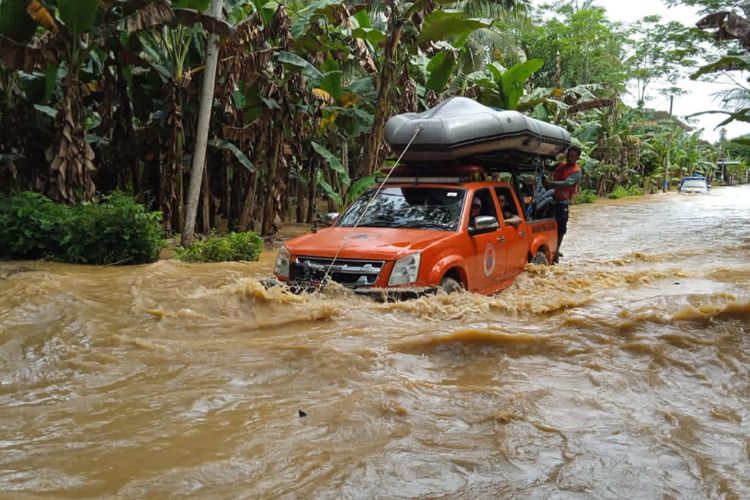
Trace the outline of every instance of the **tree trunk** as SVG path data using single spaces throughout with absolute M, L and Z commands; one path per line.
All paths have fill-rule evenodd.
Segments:
M 78 69 L 73 65 L 64 81 L 64 95 L 59 107 L 58 118 L 60 125 L 57 150 L 51 155 L 50 176 L 54 181 L 55 190 L 51 193 L 53 198 L 70 203 L 76 203 L 79 194 L 83 200 L 91 200 L 95 193 L 95 187 L 93 179 L 96 169 L 93 164 L 94 153 L 86 139 L 83 116 L 84 111 L 81 93 L 81 87 L 78 77 Z
M 210 193 L 209 174 L 208 169 L 204 169 L 201 189 L 201 193 L 199 207 L 199 212 L 201 216 L 200 223 L 200 230 L 202 234 L 208 234 L 211 229 L 210 218 L 211 198 Z
M 184 198 L 185 188 L 184 190 L 185 181 L 184 162 L 180 161 L 178 164 L 177 179 L 177 198 L 174 209 L 174 227 L 178 232 L 182 232 L 184 227 Z M 181 141 L 183 145 L 180 152 L 179 158 L 184 159 L 184 145 L 186 138 L 184 133 Z
M 180 229 L 179 224 L 180 217 L 178 213 L 181 209 L 179 205 L 178 189 L 182 186 L 181 178 L 182 174 L 182 161 L 184 149 L 184 133 L 182 121 L 181 98 L 182 93 L 178 83 L 172 82 L 167 91 L 166 102 L 169 115 L 168 122 L 170 127 L 168 148 L 164 160 L 161 165 L 159 198 L 161 211 L 164 217 L 163 224 L 165 231 L 170 232 Z
M 305 186 L 300 180 L 296 180 L 296 223 L 302 223 L 304 219 L 305 209 L 304 211 L 305 193 Z
M 236 230 L 240 225 L 245 206 L 243 202 L 244 198 L 243 194 L 249 189 L 250 181 L 249 174 L 243 169 L 239 169 L 235 168 L 233 174 L 231 185 L 231 191 L 229 200 L 228 231 Z
M 247 231 L 251 229 L 252 221 L 255 205 L 255 198 L 258 176 L 257 172 L 253 172 L 248 180 L 244 199 L 238 223 L 238 230 L 243 231 Z
M 158 152 L 163 148 L 158 136 L 154 134 L 153 139 L 146 142 L 144 148 L 146 152 L 142 159 L 143 163 L 143 171 L 140 177 L 140 184 L 138 188 L 138 199 L 151 210 L 160 210 L 160 202 L 158 195 L 161 191 L 160 183 L 162 167 L 161 168 L 162 156 Z
M 208 228 L 213 229 L 217 227 L 217 213 L 219 209 L 220 200 L 223 195 L 223 187 L 221 176 L 221 170 L 225 170 L 221 161 L 222 153 L 215 152 L 207 157 L 206 172 L 206 179 L 203 181 L 207 183 L 207 192 L 206 192 L 208 207 Z M 217 170 L 217 164 L 219 167 Z
M 274 132 L 273 143 L 271 150 L 272 154 L 267 181 L 267 187 L 264 206 L 261 230 L 261 235 L 269 235 L 273 233 L 273 224 L 275 217 L 275 196 L 277 185 L 276 179 L 281 150 L 283 131 L 283 127 L 278 126 Z
M 184 248 L 192 246 L 198 201 L 200 195 L 204 169 L 211 112 L 214 95 L 216 70 L 217 66 L 219 49 L 219 36 L 210 32 L 207 41 L 207 57 L 206 68 L 203 75 L 196 141 L 193 157 L 187 202 L 185 209 L 185 223 L 182 233 L 181 243 Z M 210 14 L 214 18 L 221 19 L 222 13 L 223 0 L 212 0 Z
M 397 71 L 396 51 L 400 40 L 404 22 L 397 13 L 394 5 L 391 9 L 388 24 L 388 33 L 378 83 L 378 95 L 375 108 L 372 131 L 365 142 L 362 161 L 357 173 L 359 177 L 371 174 L 380 166 L 382 159 L 383 131 L 386 122 L 392 113 L 393 95 L 393 89 Z
M 220 215 L 226 219 L 230 219 L 231 193 L 230 184 L 228 178 L 227 167 L 220 157 L 219 164 L 220 165 L 218 175 L 219 175 L 220 191 L 219 205 L 218 210 Z
M 350 179 L 355 179 L 355 173 L 350 171 L 349 153 L 348 142 L 346 138 L 342 136 L 341 147 L 341 161 L 344 169 L 350 177 Z
M 292 193 L 296 193 L 296 187 L 291 175 L 292 168 L 288 168 L 288 163 L 284 154 L 284 146 L 282 142 L 281 153 L 281 157 L 282 167 L 284 167 L 284 185 L 282 190 L 281 190 L 279 202 L 281 206 L 281 214 L 282 212 L 281 221 L 291 220 L 292 208 L 291 204 L 293 199 Z
M 132 194 L 136 194 L 140 183 L 138 167 L 139 163 L 138 151 L 135 147 L 136 143 L 135 132 L 133 124 L 133 111 L 127 85 L 127 81 L 123 75 L 121 65 L 117 63 L 113 65 L 117 99 L 117 107 L 114 118 L 115 123 L 113 140 L 116 144 L 114 148 L 118 156 L 117 160 L 122 163 L 118 167 L 118 177 L 120 177 L 120 189 L 126 191 L 128 180 L 131 184 Z
M 605 187 L 605 177 L 603 174 L 602 176 L 597 184 L 597 195 L 599 196 L 603 196 L 606 194 Z
M 318 165 L 316 161 L 310 171 L 310 176 L 308 188 L 308 206 L 306 222 L 312 225 L 314 218 L 314 212 L 316 203 L 317 177 L 317 169 Z

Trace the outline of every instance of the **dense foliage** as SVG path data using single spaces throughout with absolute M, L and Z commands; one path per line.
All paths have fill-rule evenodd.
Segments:
M 576 197 L 574 198 L 574 202 L 580 204 L 585 204 L 592 203 L 597 200 L 597 195 L 593 191 L 586 189 L 580 191 Z
M 202 241 L 198 241 L 189 248 L 178 248 L 176 255 L 178 259 L 188 262 L 213 262 L 236 261 L 256 261 L 261 253 L 263 242 L 259 236 L 252 232 L 233 233 L 223 236 L 213 235 Z
M 219 34 L 221 41 L 207 157 L 198 203 L 197 231 L 206 235 L 226 220 L 230 231 L 272 234 L 287 220 L 312 222 L 316 214 L 346 204 L 369 183 L 388 155 L 381 132 L 386 119 L 393 113 L 422 110 L 449 96 L 466 95 L 489 105 L 517 110 L 568 128 L 583 147 L 584 188 L 602 197 L 620 186 L 650 192 L 693 171 L 717 176 L 716 161 L 721 155 L 744 154 L 736 176 L 718 180 L 741 179 L 747 170 L 745 151 L 707 143 L 680 121 L 647 110 L 660 79 L 672 80 L 690 70 L 697 75 L 749 63 L 741 52 L 728 53 L 712 66 L 696 71 L 706 33 L 651 17 L 632 27 L 608 21 L 603 10 L 590 1 L 563 1 L 533 9 L 527 1 L 486 2 L 478 0 L 349 3 L 337 0 L 277 2 L 225 0 L 222 20 L 205 15 L 211 0 L 0 0 L 0 190 L 34 190 L 62 203 L 79 204 L 116 190 L 129 193 L 150 210 L 161 211 L 163 230 L 179 233 L 183 227 L 199 105 L 198 91 L 205 69 L 207 33 Z M 731 120 L 746 117 L 746 90 L 726 96 Z M 641 103 L 636 109 L 623 104 L 628 89 Z M 51 231 L 40 217 L 38 232 Z M 36 252 L 43 254 L 47 243 L 38 241 Z M 670 84 L 661 91 L 678 94 Z
M 41 194 L 26 192 L 15 196 L 0 198 L 0 259 L 36 259 L 47 258 L 55 260 L 61 256 L 66 232 L 65 227 L 69 225 L 70 215 L 70 207 L 56 204 Z
M 621 186 L 616 186 L 608 196 L 609 198 L 613 199 L 617 199 L 629 196 L 639 196 L 644 194 L 643 190 L 636 186 L 632 186 L 628 188 Z
M 90 264 L 137 264 L 157 261 L 162 245 L 161 215 L 157 212 L 148 213 L 130 197 L 119 193 L 114 193 L 101 203 L 87 203 L 72 206 L 57 204 L 39 194 L 27 192 L 12 196 L 0 198 L 0 259 L 44 259 L 64 262 Z

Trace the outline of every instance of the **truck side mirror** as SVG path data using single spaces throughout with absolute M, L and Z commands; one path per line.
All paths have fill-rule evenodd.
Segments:
M 477 216 L 474 225 L 469 227 L 468 231 L 471 236 L 482 234 L 495 231 L 499 228 L 499 223 L 496 217 L 492 216 Z
M 328 225 L 332 225 L 337 219 L 339 217 L 339 213 L 337 212 L 328 212 L 324 217 L 324 223 Z

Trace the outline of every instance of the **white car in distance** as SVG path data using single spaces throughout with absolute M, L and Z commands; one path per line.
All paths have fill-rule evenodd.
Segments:
M 706 178 L 702 176 L 691 176 L 687 177 L 684 177 L 681 182 L 679 188 L 679 193 L 709 194 L 711 187 L 707 182 Z

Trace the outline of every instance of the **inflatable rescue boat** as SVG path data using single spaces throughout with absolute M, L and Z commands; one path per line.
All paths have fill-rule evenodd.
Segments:
M 518 156 L 551 158 L 561 153 L 570 145 L 571 138 L 568 131 L 561 127 L 528 117 L 516 111 L 499 111 L 464 97 L 453 97 L 422 113 L 407 113 L 394 116 L 388 120 L 384 130 L 385 139 L 395 154 L 400 155 L 413 138 L 412 143 L 402 158 L 404 163 L 447 162 L 472 157 L 486 157 L 507 152 Z

